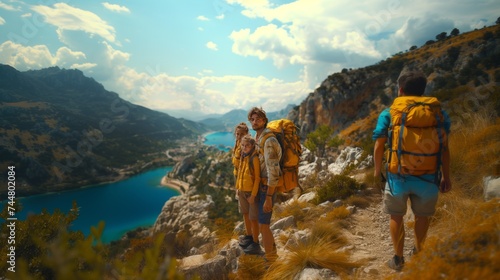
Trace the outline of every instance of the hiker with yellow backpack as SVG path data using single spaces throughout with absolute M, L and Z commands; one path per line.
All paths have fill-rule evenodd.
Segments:
M 245 253 L 257 255 L 261 253 L 259 242 L 258 201 L 257 195 L 258 193 L 261 179 L 260 172 L 260 164 L 258 155 L 256 149 L 256 140 L 249 134 L 248 134 L 241 138 L 241 155 L 240 162 L 236 179 L 236 187 L 238 196 L 240 212 L 243 214 L 244 222 L 247 235 L 238 243 Z
M 263 108 L 253 107 L 248 114 L 248 119 L 252 127 L 256 133 L 256 150 L 259 160 L 259 166 L 249 161 L 249 170 L 260 167 L 260 172 L 261 180 L 258 193 L 259 229 L 262 235 L 262 242 L 264 247 L 266 260 L 272 262 L 278 258 L 277 250 L 273 235 L 270 226 L 273 208 L 276 199 L 277 193 L 285 193 L 293 191 L 298 187 L 301 189 L 298 179 L 298 168 L 302 151 L 300 140 L 298 133 L 299 127 L 294 124 L 291 120 L 285 119 L 281 119 L 269 121 Z M 256 252 L 261 248 L 258 243 L 254 242 L 243 251 L 248 254 Z
M 426 237 L 429 226 L 430 218 L 435 212 L 439 190 L 443 193 L 451 191 L 451 185 L 449 169 L 450 161 L 450 153 L 448 147 L 448 136 L 451 124 L 449 117 L 445 111 L 441 109 L 439 101 L 434 97 L 423 96 L 427 82 L 425 75 L 419 71 L 403 71 L 398 78 L 398 96 L 390 107 L 380 113 L 377 124 L 373 134 L 373 140 L 375 140 L 374 153 L 375 176 L 385 179 L 382 173 L 382 165 L 384 156 L 385 144 L 388 143 L 388 147 L 383 206 L 386 213 L 390 215 L 390 232 L 395 254 L 387 263 L 388 267 L 400 271 L 404 266 L 404 258 L 403 254 L 405 233 L 403 219 L 406 213 L 408 198 L 411 203 L 411 208 L 415 216 L 414 230 L 415 236 L 415 246 L 412 253 L 416 253 L 421 250 Z

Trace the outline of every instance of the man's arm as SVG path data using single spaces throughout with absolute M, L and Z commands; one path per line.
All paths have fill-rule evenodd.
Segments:
M 442 173 L 442 178 L 440 184 L 440 191 L 444 193 L 450 191 L 452 187 L 450 176 L 450 154 L 449 150 L 448 145 L 446 145 L 442 153 L 442 169 L 441 167 Z
M 384 109 L 381 113 L 378 118 L 376 128 L 374 129 L 372 138 L 375 142 L 373 160 L 374 158 L 374 176 L 377 177 L 381 175 L 383 157 L 385 148 L 385 144 L 387 140 L 388 130 L 390 125 L 391 119 L 390 113 L 389 109 Z
M 382 168 L 382 164 L 385 147 L 385 144 L 387 140 L 386 136 L 381 138 L 377 138 L 375 142 L 374 149 L 374 156 L 373 154 L 374 162 L 374 176 L 376 177 L 380 176 Z
M 268 194 L 274 194 L 275 188 L 277 187 L 281 173 L 280 166 L 280 161 L 282 153 L 281 147 L 279 143 L 275 137 L 269 137 L 264 144 L 264 151 L 265 163 L 268 176 L 268 187 L 269 185 Z

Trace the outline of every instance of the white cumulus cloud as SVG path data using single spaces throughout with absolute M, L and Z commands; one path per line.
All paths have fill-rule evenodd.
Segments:
M 44 16 L 47 22 L 57 27 L 58 34 L 61 34 L 65 30 L 82 31 L 99 36 L 110 42 L 116 42 L 115 28 L 109 24 L 94 13 L 73 7 L 65 3 L 55 3 L 52 8 L 48 6 L 38 5 L 32 7 L 32 10 Z
M 216 43 L 210 41 L 206 43 L 206 47 L 209 49 L 216 51 L 218 50 L 218 47 Z
M 85 53 L 73 51 L 66 47 L 62 47 L 57 50 L 55 54 L 51 54 L 51 53 L 46 45 L 24 46 L 10 41 L 6 41 L 0 45 L 0 51 L 1 63 L 7 64 L 12 66 L 19 70 L 38 69 L 52 66 L 69 67 L 74 64 L 86 59 Z
M 123 13 L 130 13 L 130 10 L 125 6 L 121 6 L 117 4 L 111 4 L 107 2 L 103 2 L 102 5 L 107 9 L 114 12 Z

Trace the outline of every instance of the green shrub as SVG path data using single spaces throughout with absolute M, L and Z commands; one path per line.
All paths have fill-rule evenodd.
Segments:
M 316 203 L 318 204 L 322 203 L 326 201 L 334 201 L 338 199 L 343 199 L 355 194 L 361 189 L 361 185 L 354 179 L 346 175 L 334 175 L 327 181 L 325 185 L 317 188 Z

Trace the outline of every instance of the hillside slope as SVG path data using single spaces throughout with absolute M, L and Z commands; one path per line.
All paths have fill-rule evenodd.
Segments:
M 290 111 L 288 117 L 303 127 L 300 135 L 304 138 L 322 124 L 335 128 L 348 143 L 357 143 L 370 136 L 371 130 L 374 126 L 379 112 L 384 108 L 388 107 L 396 95 L 397 78 L 404 67 L 422 69 L 428 75 L 428 82 L 427 93 L 437 96 L 453 117 L 462 115 L 465 109 L 478 110 L 486 103 L 491 103 L 491 110 L 500 112 L 500 91 L 497 86 L 500 81 L 500 25 L 496 25 L 438 41 L 404 53 L 397 54 L 392 57 L 371 66 L 353 70 L 344 69 L 341 73 L 335 73 L 327 77 L 301 104 Z M 464 99 L 469 100 L 469 104 L 463 104 Z
M 7 165 L 14 165 L 17 173 L 17 195 L 52 191 L 112 180 L 119 176 L 120 169 L 143 165 L 157 158 L 167 149 L 179 145 L 175 142 L 183 138 L 196 139 L 197 135 L 205 131 L 203 127 L 196 123 L 183 120 L 133 104 L 122 99 L 115 93 L 105 90 L 103 86 L 91 78 L 85 77 L 81 71 L 60 69 L 56 67 L 33 71 L 20 72 L 7 65 L 0 65 L 0 169 L 7 170 Z

